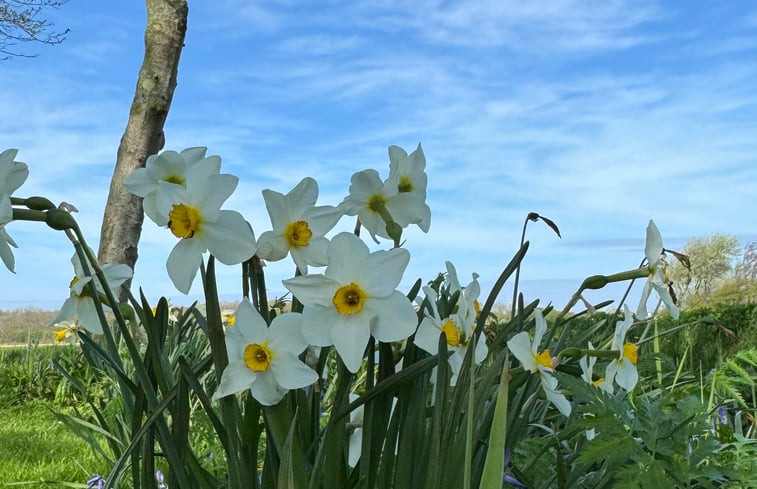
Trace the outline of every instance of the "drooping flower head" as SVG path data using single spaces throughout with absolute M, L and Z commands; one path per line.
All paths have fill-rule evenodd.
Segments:
M 286 195 L 270 190 L 263 190 L 263 195 L 274 230 L 265 232 L 259 237 L 257 253 L 260 258 L 271 261 L 278 261 L 290 254 L 301 274 L 307 274 L 308 266 L 326 266 L 327 259 L 328 240 L 323 236 L 331 230 L 343 214 L 342 210 L 333 206 L 315 206 L 318 195 L 318 186 L 314 179 L 307 177 Z
M 542 387 L 547 397 L 558 410 L 567 417 L 571 411 L 571 405 L 565 396 L 557 390 L 558 380 L 552 374 L 554 367 L 549 350 L 539 351 L 539 346 L 548 326 L 540 310 L 536 310 L 535 314 L 536 324 L 533 342 L 529 340 L 528 332 L 523 331 L 512 337 L 507 343 L 508 348 L 521 363 L 525 370 L 539 375 Z
M 102 293 L 103 289 L 97 278 L 90 274 L 86 274 L 77 254 L 75 253 L 71 260 L 74 269 L 75 275 L 70 284 L 70 296 L 63 304 L 59 313 L 49 324 L 51 326 L 72 318 L 76 316 L 80 325 L 87 330 L 96 334 L 103 334 L 102 325 L 98 316 L 91 290 L 86 285 L 93 282 L 96 292 Z M 112 289 L 121 285 L 132 277 L 132 269 L 126 265 L 122 264 L 113 265 L 107 264 L 101 267 L 109 288 Z M 103 305 L 103 310 L 110 310 L 107 306 Z
M 581 378 L 586 382 L 604 390 L 609 393 L 613 393 L 613 388 L 612 381 L 606 382 L 604 377 L 600 378 L 597 381 L 593 380 L 593 368 L 597 361 L 597 357 L 587 355 L 580 358 L 579 363 L 582 373 Z M 589 340 L 588 345 L 588 350 L 595 350 L 594 345 Z
M 179 153 L 169 150 L 148 157 L 145 163 L 145 167 L 134 170 L 124 181 L 124 186 L 133 194 L 144 198 L 143 205 L 146 215 L 160 226 L 167 225 L 168 216 L 161 210 L 182 199 L 181 195 L 187 186 L 187 180 L 192 173 L 193 178 L 201 181 L 211 175 L 217 175 L 220 171 L 221 160 L 219 156 L 205 157 L 206 147 L 191 147 L 183 150 Z
M 666 270 L 667 264 L 664 257 L 663 241 L 659 230 L 653 221 L 650 220 L 646 230 L 645 254 L 649 271 L 649 276 L 642 292 L 641 299 L 636 314 L 639 319 L 644 319 L 648 316 L 646 304 L 653 288 L 666 307 L 671 316 L 677 320 L 679 316 L 679 311 L 674 302 L 669 290 L 670 281 L 667 277 Z
M 220 384 L 215 394 L 216 398 L 227 396 L 249 388 L 255 400 L 266 406 L 277 404 L 289 390 L 302 388 L 315 382 L 318 377 L 315 371 L 299 360 L 298 356 L 308 346 L 302 334 L 302 316 L 298 313 L 286 313 L 276 316 L 269 327 L 246 298 L 237 308 L 235 325 L 226 332 L 226 344 L 229 363 L 223 372 Z
M 326 346 L 333 345 L 348 369 L 352 372 L 358 371 L 370 335 L 383 342 L 399 341 L 408 337 L 415 329 L 417 322 L 416 314 L 410 302 L 405 295 L 396 290 L 410 257 L 407 250 L 399 248 L 371 253 L 366 245 L 355 235 L 348 233 L 340 233 L 333 238 L 328 247 L 328 265 L 324 274 L 312 274 L 285 280 L 284 285 L 304 304 L 303 317 L 303 333 L 307 341 L 314 346 Z
M 638 380 L 638 373 L 636 367 L 638 355 L 638 347 L 632 343 L 625 342 L 626 335 L 633 323 L 633 316 L 627 305 L 624 305 L 624 319 L 616 324 L 616 328 L 614 334 L 611 349 L 618 352 L 618 358 L 611 361 L 608 365 L 605 374 L 605 382 L 611 385 L 614 381 L 621 387 L 627 391 L 632 391 Z
M 29 174 L 28 167 L 25 163 L 14 161 L 18 151 L 17 149 L 9 149 L 0 153 L 0 226 L 4 225 L 12 220 L 13 214 L 10 198 L 13 193 L 24 183 Z

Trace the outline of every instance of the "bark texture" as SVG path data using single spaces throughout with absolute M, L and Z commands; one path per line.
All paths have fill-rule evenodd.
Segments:
M 102 224 L 98 257 L 100 263 L 123 263 L 133 268 L 138 258 L 138 244 L 141 234 L 143 219 L 142 199 L 127 192 L 123 184 L 127 175 L 137 168 L 144 166 L 147 157 L 160 151 L 164 143 L 163 127 L 167 117 L 177 81 L 178 64 L 186 32 L 188 9 L 186 0 L 147 0 L 147 24 L 145 32 L 145 52 L 126 128 L 119 145 L 116 162 Z

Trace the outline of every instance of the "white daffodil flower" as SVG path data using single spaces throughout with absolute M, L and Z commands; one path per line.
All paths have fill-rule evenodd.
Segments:
M 369 232 L 374 241 L 378 242 L 376 236 L 390 238 L 386 228 L 386 223 L 379 213 L 380 206 L 384 207 L 399 226 L 405 228 L 410 224 L 421 223 L 423 211 L 419 208 L 426 203 L 417 194 L 407 193 L 400 197 L 397 184 L 393 184 L 389 181 L 382 182 L 377 170 L 369 169 L 354 174 L 351 179 L 349 194 L 340 205 L 346 215 L 357 215 L 361 223 Z
M 97 278 L 91 275 L 85 274 L 78 256 L 75 252 L 71 260 L 76 274 L 70 284 L 70 296 L 63 304 L 59 313 L 48 325 L 54 325 L 77 316 L 79 324 L 88 331 L 97 334 L 103 334 L 102 325 L 96 311 L 95 304 L 90 291 L 86 285 L 92 281 L 97 292 L 102 293 L 103 289 Z M 133 273 L 131 268 L 123 264 L 114 265 L 106 264 L 101 267 L 109 288 L 112 289 L 121 285 L 132 277 Z M 106 312 L 109 308 L 103 304 L 103 308 Z
M 4 224 L 0 224 L 0 257 L 5 265 L 10 271 L 15 273 L 15 259 L 11 247 L 17 248 L 18 246 L 4 228 Z
M 8 149 L 0 153 L 0 227 L 13 219 L 13 212 L 10 197 L 25 181 L 29 175 L 28 167 L 25 163 L 14 161 L 18 151 L 17 149 Z
M 242 215 L 235 211 L 221 209 L 222 204 L 233 192 L 238 182 L 238 177 L 226 174 L 205 176 L 189 171 L 186 181 L 186 192 L 183 192 L 182 201 L 171 204 L 169 208 L 158 209 L 159 214 L 168 216 L 167 225 L 171 232 L 180 240 L 173 249 L 167 260 L 167 270 L 170 278 L 180 292 L 187 294 L 202 262 L 202 256 L 205 251 L 209 251 L 221 262 L 227 265 L 238 264 L 252 257 L 256 249 L 253 231 Z
M 437 306 L 438 295 L 432 288 L 425 286 L 424 291 L 431 307 L 431 316 L 427 312 L 415 335 L 414 343 L 423 350 L 433 355 L 438 353 L 439 335 L 444 332 L 450 353 L 448 360 L 452 374 L 450 380 L 452 385 L 456 384 L 457 377 L 462 366 L 464 358 L 475 328 L 475 317 L 473 322 L 466 318 L 466 314 L 455 313 L 443 318 L 439 314 Z M 488 353 L 485 338 L 481 337 L 476 345 L 474 356 L 474 361 L 477 365 L 483 361 Z
M 425 171 L 426 160 L 420 142 L 415 150 L 409 156 L 404 149 L 394 145 L 389 147 L 390 171 L 387 183 L 391 186 L 397 186 L 399 200 L 406 199 L 411 200 L 405 207 L 419 212 L 416 217 L 421 219 L 417 223 L 423 232 L 429 232 L 431 214 L 429 206 L 425 202 L 426 198 L 427 178 Z M 419 199 L 422 203 L 418 203 Z
M 272 224 L 273 230 L 264 232 L 258 239 L 257 253 L 260 258 L 270 261 L 277 261 L 283 259 L 290 253 L 297 267 L 302 274 L 307 274 L 308 266 L 327 266 L 327 258 L 328 240 L 323 236 L 333 228 L 343 214 L 342 210 L 333 206 L 315 206 L 318 195 L 318 185 L 314 179 L 307 177 L 286 195 L 270 190 L 263 190 L 263 195 Z
M 645 253 L 647 261 L 647 266 L 650 270 L 648 279 L 642 292 L 641 298 L 636 315 L 640 319 L 644 319 L 648 316 L 646 304 L 653 288 L 666 307 L 671 316 L 677 320 L 679 316 L 679 311 L 674 302 L 670 294 L 668 286 L 670 282 L 667 278 L 665 270 L 667 265 L 664 259 L 663 252 L 663 243 L 661 235 L 657 227 L 654 222 L 650 220 L 646 230 L 646 234 Z
M 605 378 L 601 378 L 595 381 L 593 379 L 593 368 L 597 361 L 597 357 L 587 355 L 580 358 L 579 363 L 582 373 L 581 378 L 586 382 L 604 390 L 609 393 L 613 393 L 613 387 L 612 382 L 605 382 Z M 595 348 L 591 342 L 588 342 L 588 350 L 594 350 Z
M 638 373 L 636 367 L 638 355 L 638 347 L 632 343 L 625 343 L 625 337 L 633 322 L 633 316 L 627 305 L 624 305 L 624 320 L 617 323 L 612 341 L 611 350 L 619 352 L 618 358 L 610 362 L 606 368 L 605 377 L 605 382 L 611 385 L 614 381 L 621 387 L 627 391 L 632 391 L 638 380 Z
M 289 390 L 302 388 L 312 384 L 319 378 L 316 373 L 297 357 L 308 346 L 302 334 L 302 316 L 298 313 L 286 313 L 276 316 L 269 327 L 247 299 L 243 299 L 234 315 L 236 319 L 234 327 L 228 330 L 225 339 L 229 364 L 224 370 L 215 397 L 221 398 L 249 388 L 253 397 L 263 405 L 269 406 L 277 404 Z
M 411 256 L 407 250 L 399 248 L 371 253 L 366 245 L 355 234 L 341 233 L 332 238 L 328 250 L 329 262 L 324 274 L 313 274 L 296 277 L 282 282 L 303 304 L 303 333 L 307 341 L 313 346 L 328 346 L 333 344 L 348 369 L 354 373 L 360 368 L 363 354 L 371 334 L 380 342 L 392 342 L 404 339 L 414 332 L 417 324 L 417 317 L 412 305 L 405 295 L 396 290 Z
M 541 312 L 537 310 L 535 314 L 536 324 L 533 342 L 529 340 L 529 334 L 524 331 L 513 336 L 507 343 L 508 348 L 521 363 L 524 369 L 532 373 L 537 373 L 540 378 L 541 384 L 549 401 L 564 415 L 568 416 L 571 411 L 571 405 L 565 396 L 557 390 L 558 380 L 550 373 L 554 372 L 554 367 L 549 350 L 538 352 L 539 345 L 547 329 L 547 324 Z
M 159 226 L 167 226 L 168 216 L 161 211 L 182 200 L 182 196 L 187 187 L 187 180 L 192 173 L 194 180 L 202 181 L 212 175 L 216 175 L 220 173 L 221 160 L 219 156 L 205 157 L 206 147 L 191 147 L 183 150 L 179 153 L 170 150 L 150 156 L 146 159 L 145 167 L 134 170 L 124 181 L 124 186 L 133 194 L 144 198 L 143 203 L 145 214 Z

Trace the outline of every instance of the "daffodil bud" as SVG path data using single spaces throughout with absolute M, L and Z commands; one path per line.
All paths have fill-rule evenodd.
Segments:
M 603 275 L 594 275 L 584 280 L 583 285 L 583 289 L 590 289 L 594 290 L 603 288 L 608 282 L 608 278 Z
M 67 212 L 60 209 L 54 208 L 46 211 L 46 223 L 52 228 L 56 230 L 64 230 L 71 229 L 76 227 L 76 222 L 72 216 Z
M 48 199 L 43 197 L 37 196 L 33 196 L 25 199 L 24 205 L 31 210 L 44 211 L 57 207 Z

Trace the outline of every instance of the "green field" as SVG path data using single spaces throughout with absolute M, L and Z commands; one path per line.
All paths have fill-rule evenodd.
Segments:
M 79 439 L 55 419 L 53 415 L 42 403 L 34 402 L 28 404 L 0 407 L 0 486 L 20 482 L 30 482 L 19 487 L 28 488 L 79 487 L 86 487 L 85 483 L 92 474 L 104 471 L 104 467 L 98 465 L 98 461 L 86 443 Z

